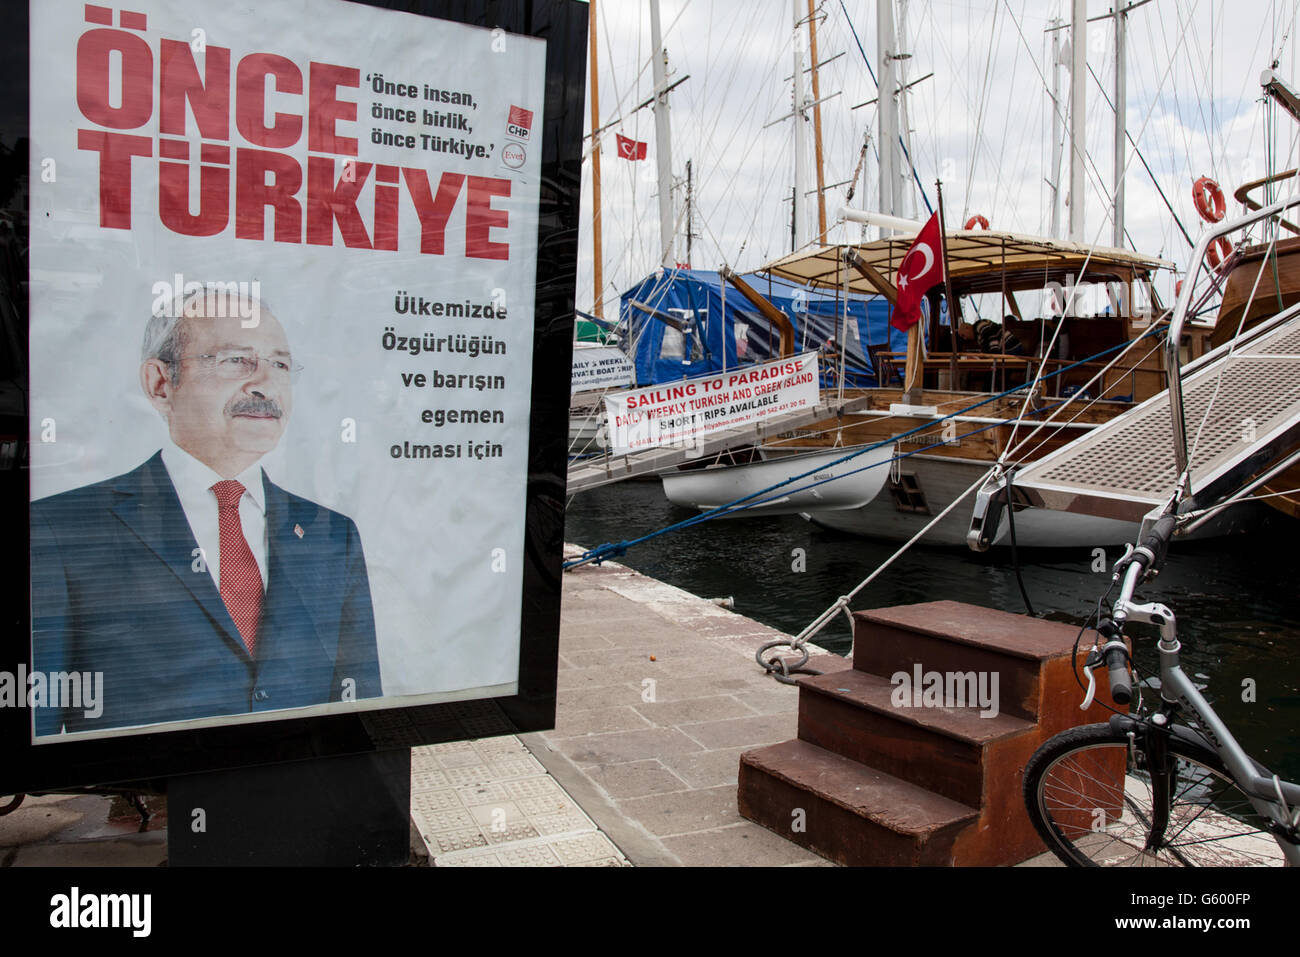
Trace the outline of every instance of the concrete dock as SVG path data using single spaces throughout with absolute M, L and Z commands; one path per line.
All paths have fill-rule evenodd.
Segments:
M 739 816 L 736 805 L 739 756 L 745 750 L 795 737 L 798 689 L 767 676 L 753 658 L 760 644 L 787 636 L 709 601 L 610 562 L 577 568 L 564 575 L 556 728 L 550 732 L 489 737 L 412 749 L 411 812 L 414 856 L 440 866 L 828 866 L 826 860 Z M 143 834 L 134 834 L 129 809 L 107 797 L 31 797 L 18 811 L 0 819 L 0 866 L 80 865 L 155 866 L 166 861 L 163 815 Z

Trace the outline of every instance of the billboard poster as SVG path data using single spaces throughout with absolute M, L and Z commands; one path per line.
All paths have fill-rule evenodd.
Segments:
M 31 7 L 30 285 L 32 668 L 22 679 L 36 744 L 514 694 L 517 688 L 546 41 L 337 0 L 274 3 L 135 0 L 125 7 L 47 0 Z
M 811 353 L 704 377 L 659 384 L 604 397 L 612 454 L 619 455 L 639 450 L 674 445 L 694 446 L 700 438 L 722 430 L 748 425 L 764 419 L 813 407 L 818 403 L 818 356 Z

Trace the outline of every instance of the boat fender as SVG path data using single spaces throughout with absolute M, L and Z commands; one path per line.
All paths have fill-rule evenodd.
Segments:
M 964 230 L 973 230 L 977 224 L 980 229 L 985 230 L 989 229 L 989 222 L 987 218 L 980 214 L 976 214 L 968 219 L 964 226 Z
M 1224 195 L 1218 183 L 1214 180 L 1207 176 L 1202 176 L 1193 183 L 1193 195 L 1194 203 L 1198 213 L 1206 221 L 1212 223 L 1220 222 L 1226 214 L 1226 205 Z

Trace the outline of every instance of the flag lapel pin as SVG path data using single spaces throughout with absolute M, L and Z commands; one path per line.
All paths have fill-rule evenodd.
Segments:
M 299 539 L 303 538 L 305 533 L 304 530 L 300 524 L 295 524 L 294 529 L 293 528 L 295 534 Z

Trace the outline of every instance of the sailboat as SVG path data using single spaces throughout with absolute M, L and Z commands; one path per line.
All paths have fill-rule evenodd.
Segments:
M 884 348 L 871 349 L 879 374 L 875 389 L 840 389 L 841 400 L 867 400 L 867 406 L 765 443 L 765 457 L 817 449 L 888 451 L 887 464 L 861 465 L 890 473 L 872 502 L 845 508 L 810 507 L 801 514 L 828 528 L 891 540 L 908 540 L 961 497 L 970 494 L 995 464 L 1008 468 L 1043 457 L 1164 390 L 1166 365 L 1159 339 L 1164 309 L 1155 292 L 1154 276 L 1174 264 L 1123 249 L 971 227 L 949 233 L 945 243 L 946 285 L 930 292 L 925 332 L 917 329 L 906 355 Z M 896 234 L 860 244 L 816 245 L 768 264 L 763 271 L 775 277 L 819 287 L 878 294 L 897 301 L 892 279 L 921 225 L 891 216 L 844 211 L 840 218 L 870 223 Z M 1017 510 L 991 543 L 1032 547 L 1097 546 L 1132 541 L 1137 529 L 1133 522 L 1106 517 Z M 970 509 L 954 511 L 927 533 L 928 544 L 965 545 Z M 1250 509 L 1226 512 L 1200 531 L 1205 536 L 1253 526 L 1257 517 Z M 716 491 L 695 482 L 693 499 L 671 489 L 677 478 L 665 477 L 665 490 L 674 501 L 702 508 L 719 497 Z M 1197 358 L 1210 348 L 1211 330 L 1189 325 L 1185 335 L 1188 358 Z M 890 23 L 881 3 L 882 90 L 890 88 Z M 900 181 L 882 149 L 881 197 L 889 196 Z M 1071 150 L 1074 196 L 1082 195 L 1081 150 Z M 1071 206 L 1071 234 L 1082 235 L 1082 202 Z M 882 144 L 899 138 L 882 107 Z M 718 468 L 711 477 L 720 486 L 741 484 Z M 1075 34 L 1075 74 L 1079 74 L 1083 45 Z M 792 458 L 785 479 L 804 474 Z M 1122 235 L 1122 209 L 1116 208 L 1117 236 Z M 1075 102 L 1071 116 L 1080 119 L 1083 110 Z M 1080 306 L 1091 295 L 1093 308 Z

